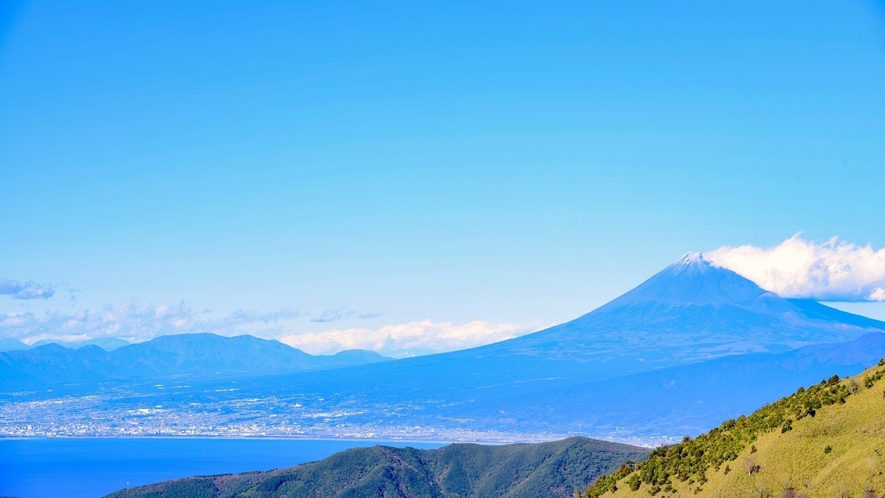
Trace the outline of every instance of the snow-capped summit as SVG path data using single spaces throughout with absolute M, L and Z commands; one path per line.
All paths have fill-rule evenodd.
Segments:
M 767 293 L 751 281 L 730 270 L 715 266 L 700 253 L 688 253 L 632 290 L 614 300 L 606 306 L 634 304 L 649 301 L 665 302 L 673 304 L 709 304 L 744 303 Z
M 709 264 L 709 263 L 704 257 L 703 253 L 695 252 L 688 252 L 673 264 L 678 265 L 683 267 L 687 266 Z

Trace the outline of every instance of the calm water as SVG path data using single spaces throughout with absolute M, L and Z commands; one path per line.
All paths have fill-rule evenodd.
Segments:
M 123 488 L 179 477 L 274 469 L 321 459 L 344 449 L 381 444 L 422 448 L 436 448 L 443 445 L 432 443 L 341 441 L 228 439 L 76 439 L 40 439 L 0 440 L 0 495 L 27 498 L 59 497 L 82 498 L 98 497 Z

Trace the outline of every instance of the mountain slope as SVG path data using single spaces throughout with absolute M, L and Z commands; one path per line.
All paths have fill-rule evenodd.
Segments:
M 425 379 L 437 385 L 451 385 L 463 388 L 478 384 L 493 385 L 553 378 L 578 378 L 582 381 L 595 381 L 741 353 L 783 352 L 811 344 L 850 341 L 870 332 L 885 332 L 885 323 L 836 310 L 813 302 L 784 299 L 763 290 L 750 281 L 728 270 L 714 267 L 697 254 L 686 256 L 629 292 L 590 313 L 570 322 L 518 338 L 467 350 L 407 359 L 363 369 L 360 375 L 395 378 L 400 382 L 422 384 Z
M 849 342 L 814 345 L 783 353 L 736 355 L 603 380 L 580 376 L 580 369 L 569 375 L 529 378 L 521 377 L 518 363 L 490 362 L 500 369 L 496 378 L 486 379 L 454 363 L 436 372 L 417 367 L 405 368 L 396 362 L 324 372 L 259 377 L 238 382 L 236 396 L 254 398 L 274 396 L 284 399 L 296 399 L 306 407 L 327 412 L 354 412 L 335 419 L 338 424 L 371 424 L 373 432 L 384 426 L 385 414 L 395 414 L 395 424 L 410 427 L 435 428 L 453 431 L 498 431 L 514 434 L 556 434 L 575 433 L 616 438 L 640 438 L 647 441 L 702 433 L 727 418 L 757 409 L 765 403 L 789 394 L 795 386 L 816 382 L 824 376 L 856 374 L 885 355 L 885 333 L 871 333 Z M 314 402 L 300 398 L 300 393 L 314 393 L 324 401 Z M 200 387 L 211 391 L 225 387 L 220 383 Z
M 363 369 L 359 376 L 377 379 L 379 385 L 389 384 L 385 379 L 396 379 L 396 389 L 422 391 L 430 385 L 434 390 L 491 386 L 510 386 L 516 383 L 536 382 L 540 379 L 579 379 L 583 382 L 600 381 L 737 354 L 784 352 L 810 344 L 846 342 L 871 332 L 885 332 L 885 323 L 833 309 L 815 302 L 785 299 L 763 290 L 750 281 L 729 270 L 715 267 L 698 255 L 687 255 L 629 292 L 588 314 L 566 323 L 528 335 L 473 349 L 401 360 Z
M 0 337 L 0 352 L 20 350 L 28 349 L 30 347 L 28 345 L 17 340 L 12 338 Z
M 452 355 L 461 357 L 514 356 L 523 359 L 567 359 L 572 361 L 596 363 L 599 374 L 635 372 L 733 354 L 753 352 L 780 352 L 815 343 L 848 341 L 870 331 L 885 331 L 885 323 L 836 310 L 815 302 L 782 298 L 727 269 L 715 267 L 698 254 L 689 254 L 635 288 L 594 311 L 567 323 L 533 334 Z
M 471 444 L 453 444 L 434 451 L 380 446 L 353 449 L 338 453 L 322 461 L 275 471 L 177 480 L 121 491 L 108 496 L 115 498 L 152 498 L 187 496 L 212 498 L 221 497 L 265 497 L 314 496 L 334 497 L 355 496 L 451 498 L 458 497 L 486 497 L 531 498 L 545 496 L 569 498 L 598 476 L 615 469 L 628 460 L 640 460 L 649 453 L 642 448 L 577 437 L 548 443 L 490 446 Z
M 769 496 L 810 497 L 859 496 L 877 497 L 885 488 L 885 405 L 883 386 L 885 375 L 885 359 L 858 376 L 840 381 L 836 376 L 765 407 L 749 416 L 727 421 L 719 427 L 693 440 L 687 439 L 676 445 L 655 450 L 649 458 L 632 469 L 626 466 L 618 472 L 600 479 L 583 494 L 585 498 L 669 496 L 730 497 Z
M 387 359 L 371 351 L 347 351 L 331 356 L 313 356 L 274 340 L 266 340 L 247 335 L 226 337 L 210 334 L 182 334 L 159 337 L 147 342 L 129 345 L 108 351 L 94 345 L 71 349 L 53 343 L 31 349 L 0 353 L 0 363 L 6 369 L 47 384 L 129 379 L 156 379 L 173 376 L 203 378 L 269 374 L 273 373 L 325 369 L 379 362 Z M 5 382 L 2 387 L 16 387 Z
M 629 426 L 631 434 L 680 436 L 700 434 L 722 420 L 750 412 L 773 400 L 789 394 L 796 385 L 807 385 L 835 373 L 844 376 L 855 375 L 885 356 L 885 333 L 871 333 L 849 342 L 814 345 L 779 354 L 761 354 L 735 355 L 703 362 L 657 370 L 620 378 L 571 386 L 557 397 L 545 395 L 547 405 L 568 406 L 545 418 L 552 424 L 565 421 L 564 415 L 581 420 L 600 434 Z

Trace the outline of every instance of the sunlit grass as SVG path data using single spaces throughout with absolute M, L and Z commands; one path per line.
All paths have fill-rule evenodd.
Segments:
M 726 497 L 822 497 L 879 497 L 885 490 L 885 396 L 884 386 L 885 366 L 879 365 L 853 378 L 824 382 L 767 406 L 747 417 L 727 422 L 711 432 L 666 449 L 658 449 L 647 462 L 640 463 L 634 471 L 624 467 L 619 475 L 599 481 L 585 493 L 585 497 L 671 496 Z

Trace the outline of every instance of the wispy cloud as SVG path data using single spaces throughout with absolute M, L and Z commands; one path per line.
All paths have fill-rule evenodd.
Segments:
M 736 247 L 723 247 L 703 255 L 715 265 L 729 269 L 753 281 L 762 288 L 785 297 L 807 298 L 828 301 L 885 301 L 885 249 L 874 250 L 871 245 L 861 246 L 844 242 L 834 237 L 823 243 L 809 242 L 797 234 L 774 247 L 764 248 L 747 245 Z
M 310 320 L 312 322 L 324 323 L 335 322 L 340 320 L 354 315 L 354 312 L 345 312 L 343 308 L 336 309 L 332 309 L 323 311 L 322 313 L 315 317 Z
M 10 296 L 14 299 L 30 300 L 31 299 L 49 299 L 55 294 L 52 285 L 44 284 L 40 284 L 33 282 L 22 282 L 11 279 L 0 278 L 0 295 L 6 295 Z
M 42 316 L 27 312 L 0 315 L 0 335 L 23 339 L 31 343 L 44 339 L 69 340 L 84 340 L 102 337 L 119 337 L 135 342 L 152 338 L 158 335 L 197 332 L 210 332 L 226 335 L 245 330 L 250 331 L 257 325 L 270 324 L 284 319 L 295 318 L 301 315 L 296 311 L 286 309 L 270 312 L 261 312 L 242 310 L 220 317 L 213 317 L 209 312 L 196 312 L 185 304 L 153 306 L 124 303 L 116 306 L 107 306 L 97 311 L 83 310 L 72 313 L 49 312 Z
M 329 323 L 351 318 L 368 319 L 379 317 L 382 314 L 373 312 L 360 313 L 350 310 L 345 310 L 345 308 L 338 308 L 326 310 L 310 320 L 311 322 L 322 323 Z
M 392 356 L 405 356 L 450 351 L 483 345 L 519 336 L 537 330 L 541 323 L 524 324 L 494 323 L 475 321 L 457 326 L 450 322 L 434 322 L 430 320 L 425 320 L 396 325 L 388 325 L 378 329 L 356 328 L 342 329 L 287 335 L 279 339 L 283 342 L 313 354 L 329 354 L 348 349 L 363 349 L 372 350 Z

